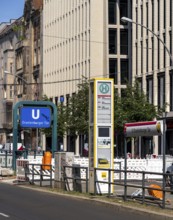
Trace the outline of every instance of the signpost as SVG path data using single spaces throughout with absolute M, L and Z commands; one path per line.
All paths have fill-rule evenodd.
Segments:
M 36 101 L 38 102 L 32 101 L 21 101 L 17 103 L 16 103 L 14 107 L 13 108 L 13 170 L 16 170 L 16 156 L 15 152 L 17 151 L 18 133 L 18 123 L 20 122 L 21 129 L 22 128 L 47 128 L 52 127 L 52 147 L 51 145 L 52 153 L 52 157 L 54 157 L 54 153 L 57 149 L 57 108 L 54 103 L 53 103 L 49 101 Z
M 126 137 L 147 136 L 153 136 L 158 135 L 158 136 L 163 134 L 163 121 L 150 121 L 146 122 L 143 122 L 127 123 L 124 125 L 124 132 Z
M 20 123 L 21 127 L 28 128 L 49 128 L 51 124 L 51 110 L 50 108 L 42 107 L 22 107 L 20 111 Z
M 113 152 L 114 138 L 113 134 L 114 110 L 113 104 L 114 104 L 113 100 L 114 94 L 114 86 L 113 79 L 105 79 L 107 78 L 99 79 L 96 78 L 90 81 L 89 94 L 89 107 L 90 105 L 89 112 L 89 171 L 90 175 L 89 188 L 90 193 L 94 193 L 94 168 L 100 168 L 104 170 L 97 170 L 96 175 L 97 180 L 102 181 L 108 182 L 109 177 L 108 175 L 108 171 L 104 169 L 113 169 Z M 108 193 L 109 188 L 107 183 L 97 183 L 96 188 L 98 193 Z M 111 175 L 110 180 L 113 181 L 113 175 L 111 171 Z M 111 187 L 110 193 L 114 192 L 113 191 L 113 187 Z
M 125 157 L 124 170 L 126 171 L 127 169 L 127 142 L 126 138 L 128 137 L 132 137 L 151 136 L 156 136 L 154 135 L 160 136 L 162 135 L 165 140 L 165 122 L 163 126 L 163 122 L 162 120 L 160 121 L 148 121 L 140 122 L 128 123 L 124 124 L 124 136 L 125 134 L 124 143 L 124 151 Z M 126 173 L 125 171 L 124 180 L 124 184 L 125 188 L 124 193 L 124 198 L 126 201 L 127 193 L 127 171 Z M 165 173 L 165 162 L 163 162 L 163 173 Z M 164 189 L 165 186 L 164 181 L 165 181 L 163 177 L 163 189 Z M 163 190 L 163 197 L 165 197 L 165 191 Z M 164 155 L 163 159 L 165 157 Z M 164 142 L 165 144 L 165 141 Z

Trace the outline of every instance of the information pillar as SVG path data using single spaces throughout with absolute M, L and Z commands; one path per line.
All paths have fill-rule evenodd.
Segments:
M 94 168 L 100 168 L 103 170 L 97 170 L 96 175 L 97 180 L 105 182 L 108 182 L 109 178 L 109 173 L 107 169 L 113 169 L 113 158 L 114 152 L 113 154 L 114 138 L 114 86 L 113 79 L 101 78 L 103 79 L 98 78 L 90 80 L 89 93 L 89 189 L 90 193 L 94 193 Z M 108 184 L 104 183 L 97 183 L 96 188 L 98 193 L 102 194 L 104 193 L 108 193 L 109 189 Z M 113 172 L 110 172 L 110 179 L 113 183 Z M 110 191 L 113 192 L 113 184 Z

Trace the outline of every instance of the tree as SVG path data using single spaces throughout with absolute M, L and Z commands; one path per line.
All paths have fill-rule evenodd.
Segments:
M 64 106 L 61 102 L 57 107 L 57 129 L 58 127 L 57 132 L 57 136 L 59 136 L 63 137 L 65 135 L 66 129 L 66 106 Z M 41 130 L 43 131 L 41 132 L 46 133 L 44 134 L 48 137 L 51 137 L 52 135 L 52 128 L 46 128 Z M 52 101 L 45 95 L 44 94 L 43 99 L 45 101 Z
M 87 79 L 83 79 L 85 80 L 80 84 L 78 86 L 78 92 L 74 94 L 70 97 L 69 102 L 67 106 L 67 130 L 73 135 L 88 134 L 88 125 L 89 117 L 88 113 L 89 109 L 89 85 Z
M 114 114 L 115 122 L 114 120 L 115 126 L 115 130 L 122 132 L 125 123 L 131 122 L 150 121 L 155 119 L 153 118 L 158 118 L 163 112 L 165 110 L 165 106 L 161 109 L 159 109 L 155 106 L 152 104 L 148 102 L 147 97 L 144 93 L 144 92 L 139 89 L 139 85 L 137 81 L 136 81 L 132 87 L 130 84 L 127 84 L 127 88 L 124 90 L 124 94 L 120 98 L 116 92 L 115 93 L 115 103 Z
M 116 138 L 115 136 L 116 144 L 116 156 L 120 156 L 124 155 L 124 124 L 127 123 L 132 122 L 151 121 L 158 118 L 165 110 L 166 104 L 162 109 L 158 109 L 158 107 L 148 102 L 147 97 L 144 93 L 144 92 L 140 90 L 138 82 L 136 81 L 132 87 L 129 83 L 126 88 L 122 93 L 122 97 L 119 97 L 117 93 L 115 91 L 115 98 L 114 119 L 114 123 Z M 127 138 L 127 147 L 131 152 L 131 138 Z M 133 146 L 138 146 L 137 142 L 138 138 L 134 138 L 133 140 L 134 140 Z M 134 147 L 135 154 L 137 154 L 137 148 Z

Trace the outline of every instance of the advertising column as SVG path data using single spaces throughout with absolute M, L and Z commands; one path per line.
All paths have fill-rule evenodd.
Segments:
M 103 78 L 105 79 L 94 79 L 90 81 L 89 101 L 90 105 L 89 120 L 89 175 L 89 186 L 90 194 L 94 192 L 94 168 L 99 168 L 102 170 L 97 170 L 96 175 L 97 181 L 108 182 L 109 178 L 108 173 L 109 175 L 108 169 L 113 169 L 113 152 L 114 138 L 113 131 L 114 109 L 113 105 L 114 95 L 114 87 L 113 80 Z M 102 194 L 104 193 L 108 193 L 109 188 L 107 183 L 97 183 L 96 188 L 98 193 Z M 113 181 L 113 173 L 111 172 L 111 181 Z M 113 184 L 111 188 L 111 194 L 113 191 Z

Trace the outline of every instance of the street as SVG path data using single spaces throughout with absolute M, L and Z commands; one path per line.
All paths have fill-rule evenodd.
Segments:
M 142 220 L 149 219 L 156 220 L 163 219 L 163 217 L 155 216 L 151 214 L 146 214 L 138 212 L 121 207 L 108 205 L 88 200 L 79 199 L 68 196 L 60 196 L 60 195 L 43 192 L 33 190 L 28 188 L 24 188 L 17 186 L 1 183 L 0 184 L 0 220 L 8 219 L 15 220 L 51 220 L 55 219 L 66 220 L 82 220 L 93 220 L 124 220 L 126 219 L 131 220 L 135 219 Z

